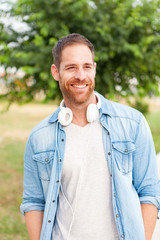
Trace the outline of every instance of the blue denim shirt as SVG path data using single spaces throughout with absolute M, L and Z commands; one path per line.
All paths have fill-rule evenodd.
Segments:
M 112 181 L 112 194 L 114 214 L 120 239 L 131 240 L 145 240 L 144 229 L 141 211 L 140 203 L 147 203 L 155 205 L 160 210 L 160 182 L 158 179 L 158 174 L 155 150 L 150 130 L 146 121 L 141 113 L 134 109 L 108 100 L 100 95 L 101 101 L 100 116 L 99 120 L 102 125 L 103 131 L 103 141 L 106 158 L 109 168 Z M 64 156 L 66 137 L 62 126 L 58 121 L 59 107 L 55 112 L 42 121 L 32 130 L 26 146 L 24 161 L 24 183 L 23 202 L 21 205 L 21 212 L 24 213 L 30 211 L 40 211 L 44 210 L 44 216 L 40 240 L 52 240 L 52 232 L 58 201 L 58 195 L 60 184 Z

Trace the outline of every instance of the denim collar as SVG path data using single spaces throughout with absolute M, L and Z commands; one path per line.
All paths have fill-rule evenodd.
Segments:
M 101 103 L 100 114 L 103 114 L 107 115 L 112 118 L 113 111 L 112 110 L 111 101 L 110 101 L 105 98 L 100 94 L 96 92 L 97 96 L 98 94 L 101 100 Z M 58 115 L 60 111 L 60 107 L 58 107 L 58 108 L 51 116 L 49 120 L 49 123 L 53 123 L 57 121 L 58 119 Z

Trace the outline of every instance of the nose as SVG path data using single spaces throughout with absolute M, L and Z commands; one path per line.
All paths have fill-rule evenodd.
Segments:
M 86 74 L 84 70 L 83 69 L 79 69 L 76 71 L 75 78 L 81 81 L 85 80 L 86 78 Z

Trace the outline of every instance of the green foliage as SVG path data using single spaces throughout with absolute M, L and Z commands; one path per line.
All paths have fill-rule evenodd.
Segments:
M 97 64 L 96 90 L 105 95 L 113 96 L 116 93 L 126 96 L 133 94 L 136 88 L 136 93 L 141 96 L 159 94 L 158 85 L 160 81 L 160 0 L 142 0 L 140 5 L 135 3 L 138 1 L 132 0 L 128 1 L 114 0 L 106 1 L 108 0 L 75 0 L 18 0 L 14 5 L 12 2 L 12 9 L 8 12 L 2 12 L 2 15 L 10 15 L 27 24 L 28 28 L 23 31 L 15 31 L 12 26 L 6 28 L 4 24 L 0 23 L 0 64 L 6 68 L 15 66 L 17 70 L 21 68 L 26 73 L 24 77 L 19 79 L 13 78 L 10 88 L 9 96 L 11 100 L 17 99 L 22 100 L 31 100 L 38 91 L 43 90 L 46 95 L 46 99 L 53 99 L 57 97 L 62 97 L 56 81 L 55 83 L 50 72 L 50 67 L 52 63 L 52 58 L 51 51 L 57 40 L 69 33 L 77 32 L 84 35 L 94 44 L 96 51 L 95 59 Z M 130 79 L 137 79 L 136 85 L 133 85 Z M 8 77 L 6 74 L 6 82 Z M 32 85 L 30 82 L 32 77 Z
M 143 115 L 147 115 L 149 112 L 149 104 L 146 102 L 145 101 L 143 98 L 139 98 L 135 100 L 135 103 L 131 105 L 132 107 L 140 111 Z

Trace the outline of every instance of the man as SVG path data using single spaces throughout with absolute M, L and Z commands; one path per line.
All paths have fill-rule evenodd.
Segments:
M 24 185 L 23 202 L 21 206 L 21 211 L 25 215 L 28 232 L 31 240 L 114 240 L 118 239 L 133 240 L 151 240 L 157 217 L 157 211 L 160 207 L 160 183 L 158 179 L 155 150 L 149 127 L 141 113 L 127 106 L 112 102 L 104 98 L 99 94 L 94 92 L 96 68 L 94 61 L 94 48 L 90 41 L 79 34 L 71 34 L 59 40 L 53 51 L 54 63 L 51 67 L 53 77 L 59 84 L 64 100 L 59 108 L 35 127 L 32 131 L 26 146 L 24 165 Z

